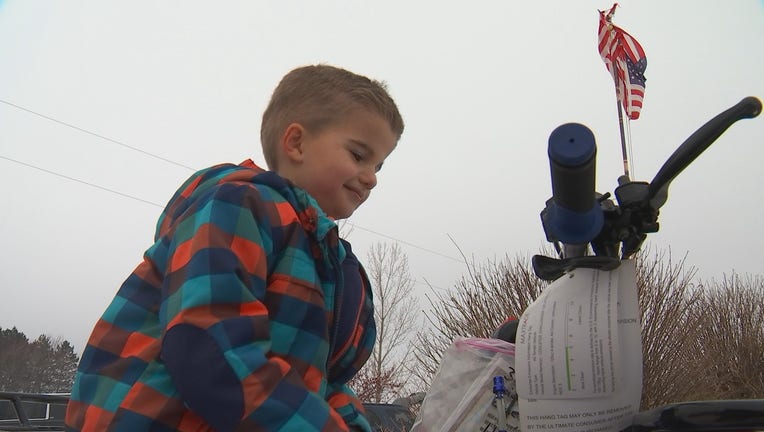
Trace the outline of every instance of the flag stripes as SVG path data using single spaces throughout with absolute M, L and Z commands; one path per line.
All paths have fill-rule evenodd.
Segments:
M 647 65 L 646 55 L 642 47 L 637 40 L 624 30 L 612 24 L 612 16 L 617 6 L 617 2 L 607 13 L 599 10 L 598 45 L 598 50 L 602 59 L 615 82 L 617 96 L 629 118 L 633 120 L 638 119 L 643 103 L 646 79 L 644 75 Z

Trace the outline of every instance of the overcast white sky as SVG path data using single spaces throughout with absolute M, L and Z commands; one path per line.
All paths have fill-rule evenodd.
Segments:
M 478 261 L 535 253 L 546 243 L 538 215 L 551 191 L 546 150 L 549 133 L 560 124 L 579 121 L 592 129 L 598 141 L 597 191 L 612 192 L 622 168 L 613 85 L 596 49 L 598 9 L 608 9 L 613 2 L 587 0 L 446 2 L 238 1 L 74 1 L 0 0 L 0 328 L 16 326 L 32 339 L 43 333 L 66 338 L 81 351 L 96 320 L 151 242 L 157 215 L 180 183 L 199 167 L 251 158 L 264 165 L 259 146 L 259 118 L 278 79 L 295 66 L 325 61 L 387 82 L 408 124 L 398 148 L 386 162 L 371 200 L 351 218 L 354 249 L 362 257 L 372 242 L 400 239 L 420 291 L 428 290 L 425 279 L 440 289 L 449 289 L 466 270 L 455 244 Z M 635 180 L 650 181 L 675 148 L 707 120 L 749 95 L 764 97 L 764 4 L 761 0 L 701 1 L 623 0 L 613 21 L 639 39 L 648 56 L 646 99 L 641 118 L 631 123 Z M 648 241 L 699 268 L 701 277 L 718 279 L 731 272 L 762 274 L 761 169 L 764 152 L 764 117 L 738 122 L 673 182 L 660 216 L 661 230 Z

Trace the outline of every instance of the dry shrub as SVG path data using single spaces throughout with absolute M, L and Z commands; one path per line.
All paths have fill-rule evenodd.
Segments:
M 689 395 L 695 392 L 694 388 L 698 373 L 686 366 L 691 359 L 691 347 L 698 336 L 700 326 L 694 305 L 699 302 L 700 293 L 694 287 L 692 280 L 697 270 L 691 267 L 685 271 L 685 260 L 673 263 L 670 252 L 650 253 L 648 249 L 637 256 L 637 284 L 640 303 L 642 326 L 643 377 L 642 410 L 677 401 L 688 400 Z
M 519 317 L 522 313 L 540 294 L 547 283 L 537 278 L 532 269 L 528 257 L 517 255 L 514 260 L 507 257 L 502 261 L 491 261 L 481 265 L 473 263 L 468 265 L 468 273 L 457 282 L 453 290 L 446 293 L 434 292 L 426 296 L 432 310 L 427 316 L 430 328 L 418 334 L 414 350 L 417 365 L 416 376 L 428 386 L 438 367 L 443 354 L 456 337 L 487 337 L 510 316 Z
M 703 289 L 701 298 L 694 309 L 697 320 L 700 324 L 699 335 L 692 347 L 688 366 L 696 372 L 697 388 L 693 398 L 697 400 L 710 399 L 747 399 L 764 398 L 764 278 L 760 276 L 751 276 L 741 277 L 733 273 L 731 277 L 726 277 L 720 282 L 712 281 Z
M 642 313 L 643 373 L 642 410 L 666 404 L 685 401 L 764 398 L 764 279 L 760 276 L 742 278 L 734 274 L 718 283 L 714 281 L 705 285 L 691 283 L 696 271 L 692 266 L 686 271 L 684 259 L 673 265 L 670 253 L 661 252 L 646 258 L 642 255 L 638 260 L 637 282 Z

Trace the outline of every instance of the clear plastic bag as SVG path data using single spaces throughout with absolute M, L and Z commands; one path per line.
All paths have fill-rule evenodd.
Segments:
M 507 393 L 505 397 L 505 411 L 509 431 L 519 431 L 517 396 L 515 388 L 514 363 L 514 344 L 497 339 L 473 338 L 456 338 L 445 354 L 431 386 L 423 402 L 418 416 L 411 432 L 444 432 L 448 431 L 479 432 L 486 430 L 496 430 L 498 412 L 494 401 L 493 380 L 494 376 L 503 376 Z

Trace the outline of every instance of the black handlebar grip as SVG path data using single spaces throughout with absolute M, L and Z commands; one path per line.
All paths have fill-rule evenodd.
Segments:
M 750 96 L 743 99 L 735 105 L 714 117 L 693 133 L 670 157 L 664 164 L 648 186 L 648 199 L 653 208 L 658 209 L 667 201 L 669 183 L 703 152 L 733 124 L 739 120 L 753 118 L 759 115 L 762 110 L 762 103 L 758 98 Z
M 586 244 L 597 236 L 602 228 L 604 220 L 602 209 L 596 199 L 595 190 L 596 147 L 594 135 L 586 126 L 576 123 L 567 123 L 556 128 L 550 135 L 548 145 L 553 195 L 548 217 L 549 227 L 556 238 L 567 244 Z

